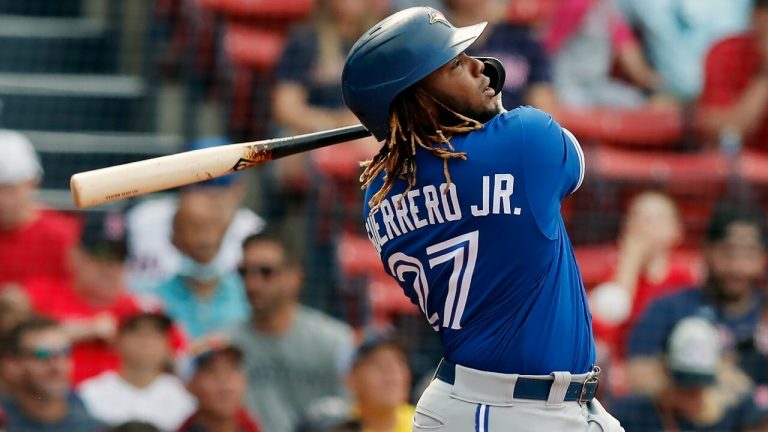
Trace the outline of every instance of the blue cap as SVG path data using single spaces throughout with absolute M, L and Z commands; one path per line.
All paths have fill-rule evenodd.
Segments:
M 347 58 L 342 77 L 342 90 L 345 103 L 367 129 L 379 140 L 384 140 L 388 135 L 390 106 L 396 96 L 441 67 L 468 48 L 482 33 L 487 23 L 458 28 L 453 26 L 440 11 L 427 7 L 414 7 L 397 12 L 378 23 L 361 37 L 352 48 Z

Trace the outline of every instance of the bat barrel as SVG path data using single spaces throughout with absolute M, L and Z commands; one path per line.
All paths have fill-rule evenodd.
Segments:
M 70 186 L 74 202 L 78 208 L 83 208 L 213 179 L 237 171 L 252 167 L 270 160 L 339 143 L 370 136 L 369 132 L 361 125 L 342 128 L 285 138 L 229 145 L 179 153 L 121 165 L 78 173 L 71 177 Z

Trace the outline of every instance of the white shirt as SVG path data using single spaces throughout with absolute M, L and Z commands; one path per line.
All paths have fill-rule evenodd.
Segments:
M 127 212 L 126 218 L 129 254 L 127 266 L 127 282 L 130 289 L 140 293 L 149 293 L 161 283 L 176 275 L 180 268 L 183 256 L 172 244 L 172 225 L 177 206 L 177 199 L 173 197 L 163 197 L 142 202 Z M 224 271 L 234 271 L 240 263 L 242 256 L 242 241 L 250 235 L 260 232 L 265 226 L 264 220 L 248 208 L 241 208 L 236 213 L 226 232 L 219 252 L 214 260 Z
M 125 381 L 115 371 L 107 371 L 80 384 L 79 394 L 90 414 L 97 419 L 111 425 L 118 425 L 128 421 L 143 421 L 148 422 L 166 431 L 175 431 L 196 410 L 196 400 L 187 391 L 181 380 L 171 374 L 163 374 L 146 388 L 138 388 Z

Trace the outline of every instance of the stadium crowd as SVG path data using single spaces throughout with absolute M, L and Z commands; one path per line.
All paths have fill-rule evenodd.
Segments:
M 768 13 L 768 0 L 432 0 L 349 0 L 281 1 L 287 10 L 299 3 L 313 9 L 275 21 L 249 17 L 245 1 L 155 0 L 152 25 L 160 29 L 163 60 L 151 66 L 161 69 L 175 58 L 181 68 L 196 68 L 183 79 L 194 108 L 213 101 L 225 106 L 226 137 L 207 137 L 188 124 L 185 150 L 203 149 L 239 140 L 306 133 L 359 123 L 343 105 L 340 82 L 345 55 L 363 31 L 393 10 L 422 4 L 440 8 L 456 26 L 489 21 L 488 28 L 469 55 L 498 57 L 508 71 L 502 99 L 507 110 L 527 104 L 549 112 L 580 138 L 587 154 L 588 178 L 583 189 L 563 208 L 589 295 L 599 359 L 605 373 L 599 397 L 628 431 L 768 431 L 768 313 L 766 276 L 768 233 Z M 378 144 L 370 138 L 284 159 L 258 169 L 257 179 L 234 174 L 129 203 L 125 208 L 76 211 L 51 208 L 37 196 L 44 174 L 39 156 L 27 135 L 0 129 L 0 431 L 410 432 L 414 401 L 429 382 L 440 357 L 437 337 L 383 271 L 361 225 L 357 162 L 374 154 Z M 253 38 L 244 53 L 228 46 L 238 31 Z M 269 59 L 260 38 L 265 32 L 278 39 Z M 223 47 L 215 60 L 202 47 Z M 215 91 L 221 80 L 239 92 Z M 214 28 L 207 43 L 199 29 Z

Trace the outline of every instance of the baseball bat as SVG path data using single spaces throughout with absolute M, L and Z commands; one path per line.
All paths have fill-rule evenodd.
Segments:
M 291 155 L 369 136 L 372 134 L 360 124 L 341 128 L 289 137 L 227 145 L 179 153 L 75 174 L 71 177 L 70 186 L 75 205 L 79 208 L 84 208 L 204 181 L 256 166 L 263 163 Z

